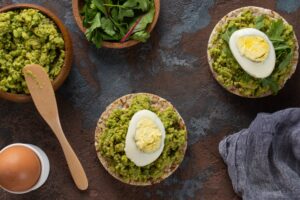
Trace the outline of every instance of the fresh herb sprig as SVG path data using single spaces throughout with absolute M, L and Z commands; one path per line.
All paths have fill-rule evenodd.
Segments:
M 124 42 L 131 39 L 140 41 L 145 42 L 150 36 L 149 32 L 147 32 L 147 27 L 153 20 L 155 12 L 154 4 L 153 0 L 85 0 L 85 4 L 80 14 L 83 16 L 83 26 L 87 28 L 85 35 L 86 35 L 87 39 L 93 43 L 98 47 L 101 47 L 103 41 Z
M 276 55 L 276 63 L 275 68 L 276 68 L 281 71 L 288 67 L 292 61 L 293 53 L 291 46 L 287 44 L 287 43 L 283 37 L 284 29 L 285 29 L 284 24 L 282 19 L 280 19 L 272 21 L 271 25 L 269 29 L 266 33 L 271 41 L 274 47 Z M 262 85 L 269 85 L 270 88 L 274 94 L 277 94 L 280 88 L 279 87 L 279 83 L 271 76 L 262 81 Z M 265 21 L 264 23 L 265 16 L 263 15 L 257 18 L 256 28 L 259 29 L 263 29 L 265 26 Z

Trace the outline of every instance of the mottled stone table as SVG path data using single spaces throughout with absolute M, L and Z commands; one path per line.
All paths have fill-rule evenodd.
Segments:
M 38 114 L 32 103 L 24 104 L 18 104 L 0 100 L 0 148 L 13 142 L 34 143 L 46 151 L 51 163 L 51 172 L 48 180 L 44 186 L 38 190 L 29 194 L 17 196 L 0 191 L 0 200 L 16 199 L 43 200 L 64 199 L 68 200 L 81 199 L 132 199 L 195 199 L 222 200 L 239 199 L 234 193 L 225 167 L 217 151 L 218 142 L 225 136 L 248 126 L 258 112 L 270 112 L 289 107 L 300 106 L 300 70 L 298 69 L 292 79 L 288 81 L 286 87 L 276 96 L 255 100 L 243 99 L 228 93 L 215 82 L 210 74 L 206 58 L 206 50 L 208 37 L 213 27 L 223 15 L 236 8 L 248 5 L 262 6 L 276 10 L 286 18 L 294 27 L 300 38 L 300 0 L 251 0 L 247 1 L 235 0 L 161 0 L 161 13 L 157 26 L 148 42 L 126 50 L 97 49 L 86 41 L 83 35 L 76 26 L 72 15 L 71 0 L 30 0 L 26 1 L 18 0 L 1 0 L 0 5 L 23 2 L 35 3 L 45 6 L 57 14 L 64 22 L 71 32 L 75 51 L 73 67 L 70 76 L 62 87 L 57 93 L 58 104 L 64 129 L 68 138 L 81 160 L 89 178 L 90 184 L 89 190 L 85 192 L 78 191 L 73 183 L 60 147 L 52 132 Z M 189 132 L 189 146 L 184 161 L 175 174 L 160 184 L 150 187 L 134 187 L 123 184 L 112 178 L 99 163 L 95 153 L 94 144 L 94 131 L 98 118 L 108 104 L 118 97 L 133 92 L 151 92 L 168 99 L 176 106 L 186 121 Z

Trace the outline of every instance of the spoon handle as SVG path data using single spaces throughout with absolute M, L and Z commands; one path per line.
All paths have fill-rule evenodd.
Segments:
M 66 138 L 63 132 L 59 118 L 59 115 L 54 91 L 48 75 L 40 65 L 32 64 L 24 67 L 23 71 L 26 82 L 34 103 L 36 107 L 40 114 L 54 132 L 60 143 L 67 161 L 71 174 L 75 183 L 80 190 L 86 190 L 88 186 L 88 180 L 81 164 Z
M 85 172 L 79 160 L 71 146 L 67 140 L 65 136 L 61 127 L 60 123 L 56 123 L 51 125 L 49 124 L 51 128 L 55 134 L 62 148 L 68 165 L 70 172 L 77 187 L 81 190 L 86 190 L 88 187 L 88 180 L 86 176 Z

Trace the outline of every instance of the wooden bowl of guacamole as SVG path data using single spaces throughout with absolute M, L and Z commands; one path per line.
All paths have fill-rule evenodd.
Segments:
M 187 148 L 187 130 L 183 119 L 173 105 L 168 101 L 156 95 L 147 93 L 135 93 L 123 96 L 111 103 L 102 114 L 97 124 L 95 135 L 95 145 L 98 158 L 103 166 L 113 177 L 122 182 L 131 185 L 144 186 L 156 184 L 167 178 L 176 171 L 183 159 Z M 134 115 L 141 110 L 148 110 L 153 112 L 159 117 L 163 124 L 166 132 L 163 150 L 159 157 L 151 163 L 144 166 L 138 166 L 131 160 L 127 157 L 126 150 L 126 139 L 131 121 Z
M 7 100 L 17 102 L 27 102 L 31 101 L 31 97 L 27 88 L 22 72 L 22 68 L 28 64 L 40 64 L 47 72 L 52 82 L 54 90 L 57 90 L 63 83 L 70 72 L 72 59 L 72 47 L 71 38 L 67 29 L 56 15 L 46 8 L 32 4 L 14 4 L 0 8 L 0 30 L 1 28 L 0 39 L 0 97 Z
M 114 48 L 119 49 L 133 46 L 141 42 L 145 42 L 149 39 L 151 31 L 153 30 L 158 20 L 160 9 L 160 0 L 145 0 L 142 5 L 137 2 L 126 0 L 122 1 L 120 6 L 118 1 L 114 0 L 109 4 L 102 0 L 98 1 L 86 0 L 72 0 L 73 14 L 76 22 L 80 30 L 86 35 L 87 39 L 98 47 Z
M 284 86 L 287 80 L 292 76 L 296 69 L 299 55 L 298 53 L 299 47 L 297 39 L 293 28 L 284 18 L 274 11 L 259 7 L 249 6 L 237 9 L 229 13 L 218 22 L 211 33 L 208 43 L 208 50 L 207 50 L 209 66 L 212 73 L 217 82 L 227 90 L 232 93 L 239 96 L 249 98 L 259 98 L 271 95 L 276 95 Z M 275 66 L 273 71 L 268 77 L 260 78 L 256 78 L 250 75 L 243 69 L 234 56 L 230 48 L 229 42 L 231 35 L 235 32 L 247 28 L 253 28 L 262 32 L 269 38 L 275 50 Z

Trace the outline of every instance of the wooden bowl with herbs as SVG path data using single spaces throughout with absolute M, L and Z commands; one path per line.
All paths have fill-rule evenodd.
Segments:
M 159 17 L 160 7 L 160 0 L 119 0 L 121 1 L 113 0 L 108 1 L 100 0 L 97 1 L 93 0 L 72 0 L 73 12 L 76 22 L 81 31 L 82 31 L 90 42 L 94 43 L 97 47 L 116 48 L 124 48 L 133 46 L 141 42 L 146 42 L 155 26 Z
M 63 83 L 70 72 L 72 59 L 72 47 L 71 38 L 67 29 L 59 18 L 49 10 L 40 6 L 32 4 L 13 4 L 0 8 L 0 19 L 1 23 L 0 42 L 0 97 L 7 100 L 15 102 L 27 102 L 32 101 L 22 72 L 23 67 L 28 64 L 38 64 L 44 67 L 52 81 L 54 90 L 57 90 Z

